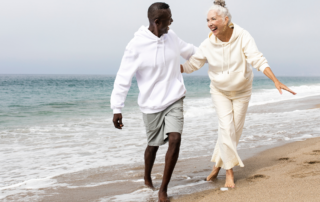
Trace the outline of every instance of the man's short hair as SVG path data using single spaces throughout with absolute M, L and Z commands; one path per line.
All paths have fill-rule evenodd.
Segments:
M 148 15 L 149 21 L 154 21 L 156 19 L 161 19 L 163 16 L 163 12 L 159 12 L 157 11 L 169 9 L 170 7 L 169 5 L 163 2 L 155 2 L 157 3 L 153 3 L 149 8 L 148 11 Z

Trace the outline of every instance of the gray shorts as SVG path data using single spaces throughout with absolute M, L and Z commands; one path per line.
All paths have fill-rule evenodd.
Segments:
M 182 98 L 171 105 L 164 110 L 160 112 L 151 114 L 144 114 L 143 112 L 143 119 L 146 129 L 147 138 L 149 147 L 150 146 L 159 146 L 164 144 L 169 141 L 168 140 L 168 134 L 174 132 L 182 134 L 184 120 L 183 113 L 183 101 L 184 97 Z

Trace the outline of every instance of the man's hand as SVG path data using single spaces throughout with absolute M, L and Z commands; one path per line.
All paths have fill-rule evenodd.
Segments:
M 180 63 L 180 69 L 181 73 L 184 73 L 184 70 L 182 65 Z
M 123 125 L 124 126 L 122 122 L 122 114 L 121 113 L 119 114 L 114 114 L 113 119 L 113 121 L 115 128 L 122 129 Z

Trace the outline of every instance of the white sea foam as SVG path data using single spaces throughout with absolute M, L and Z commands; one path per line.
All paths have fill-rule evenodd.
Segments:
M 147 188 L 143 188 L 138 190 L 131 193 L 113 196 L 111 197 L 105 197 L 98 200 L 96 201 L 99 202 L 126 202 L 132 202 L 145 201 L 156 200 L 158 196 L 158 191 L 152 191 L 151 189 Z M 168 190 L 168 195 L 173 196 L 171 195 L 176 195 L 181 194 L 184 190 L 190 188 L 188 187 L 192 187 L 204 184 L 209 182 L 202 180 L 193 183 L 189 183 L 185 185 L 180 185 L 172 187 Z
M 97 187 L 103 185 L 114 184 L 123 182 L 127 182 L 130 180 L 118 180 L 114 181 L 110 181 L 98 183 L 93 184 L 89 184 L 81 186 L 76 186 L 64 185 L 65 187 L 73 189 L 80 188 L 86 188 Z M 61 184 L 60 186 L 62 186 Z
M 28 180 L 24 182 L 20 183 L 5 187 L 0 188 L 0 191 L 8 189 L 18 188 L 16 187 L 27 189 L 38 189 L 43 188 L 50 187 L 57 182 L 56 181 L 56 180 L 48 178 L 45 178 L 41 179 L 34 179 Z
M 278 90 L 276 88 L 272 89 L 264 89 L 253 91 L 252 98 L 251 96 L 250 106 L 267 104 L 268 103 L 273 103 L 281 101 L 291 100 L 295 99 L 299 99 L 312 96 L 320 95 L 320 84 L 318 85 L 313 85 L 293 86 L 289 86 L 290 89 L 297 93 L 294 97 L 292 94 L 284 90 L 282 90 L 283 94 L 281 96 Z
M 37 191 L 38 189 L 52 187 L 56 184 L 57 180 L 49 178 L 43 178 L 41 179 L 32 179 L 19 183 L 15 184 L 5 187 L 1 187 L 0 190 L 0 199 L 3 199 L 8 196 L 15 194 L 22 193 L 32 190 Z

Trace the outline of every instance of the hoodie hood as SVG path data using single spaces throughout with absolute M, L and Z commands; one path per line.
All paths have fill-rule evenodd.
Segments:
M 216 37 L 212 32 L 210 32 L 208 37 L 211 43 L 213 43 L 215 45 L 226 45 L 231 43 L 235 41 L 239 36 L 243 33 L 244 29 L 237 25 L 233 23 L 232 23 L 234 27 L 232 35 L 229 41 L 227 42 L 223 42 Z
M 160 38 L 153 34 L 148 28 L 149 27 L 143 26 L 142 26 L 137 30 L 139 31 L 135 32 L 134 36 L 140 38 L 141 36 L 144 40 L 148 40 L 156 42 L 162 40 L 164 40 L 166 38 L 166 34 L 163 34 Z
M 223 42 L 216 37 L 212 32 L 210 33 L 209 34 L 209 41 L 213 44 L 222 47 L 222 58 L 221 69 L 222 75 L 225 71 L 228 75 L 230 72 L 230 67 L 231 49 L 231 43 L 235 41 L 241 36 L 244 31 L 244 29 L 239 26 L 235 24 L 231 23 L 229 26 L 231 27 L 232 26 L 234 27 L 232 35 L 229 41 L 227 42 Z M 227 69 L 225 69 L 225 55 L 227 56 L 226 63 Z
M 162 51 L 162 60 L 164 64 L 166 63 L 165 54 L 165 45 L 162 46 L 162 48 L 158 45 L 162 43 L 165 44 L 167 34 L 165 34 L 160 37 L 158 37 L 151 32 L 146 26 L 141 26 L 138 30 L 134 35 L 138 40 L 137 41 L 139 48 L 144 47 L 144 49 L 150 52 L 150 55 L 154 62 L 153 61 L 153 66 L 156 67 L 157 61 L 157 56 L 159 51 Z

